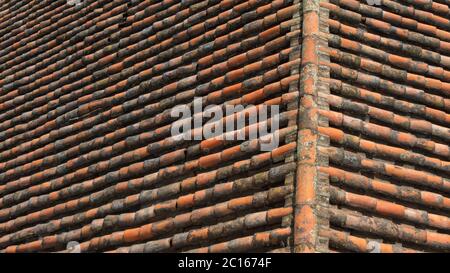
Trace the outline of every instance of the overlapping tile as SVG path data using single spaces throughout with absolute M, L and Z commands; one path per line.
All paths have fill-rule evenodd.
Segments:
M 0 2 L 0 252 L 69 252 L 67 245 L 75 241 L 83 252 L 133 253 L 138 252 L 382 252 L 390 253 L 450 251 L 450 2 L 446 0 L 382 0 L 379 5 L 358 0 L 209 0 L 165 1 L 84 0 L 81 5 L 72 5 L 66 1 L 11 1 Z M 267 106 L 280 106 L 280 113 L 252 122 L 241 129 L 197 140 L 207 128 L 192 128 L 183 135 L 174 135 L 172 131 L 180 120 L 170 114 L 175 105 L 184 105 L 193 110 L 195 98 L 200 98 L 204 106 L 255 105 L 258 114 Z M 269 126 L 276 119 L 280 127 L 274 129 L 280 145 L 269 151 L 261 150 L 268 138 L 223 140 L 232 135 L 250 136 L 252 129 Z M 239 120 L 239 114 L 230 114 L 216 121 L 219 126 Z M 198 114 L 181 119 L 182 124 L 192 124 L 207 111 L 203 108 Z

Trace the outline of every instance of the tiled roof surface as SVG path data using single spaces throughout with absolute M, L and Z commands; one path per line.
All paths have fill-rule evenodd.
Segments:
M 283 179 L 294 172 L 295 164 L 286 160 L 295 150 L 297 88 L 300 76 L 292 69 L 299 66 L 299 58 L 289 58 L 299 52 L 299 20 L 293 18 L 299 7 L 291 1 L 280 0 L 228 1 L 211 0 L 199 1 L 84 1 L 82 6 L 69 6 L 66 1 L 3 1 L 1 7 L 1 26 L 0 165 L 0 248 L 7 252 L 48 251 L 66 251 L 66 245 L 72 241 L 80 242 L 81 251 L 155 252 L 165 251 L 221 252 L 226 251 L 270 251 L 285 247 L 291 228 L 281 221 L 293 211 L 286 201 L 294 187 Z M 188 141 L 171 136 L 171 107 L 180 104 L 192 105 L 193 97 L 202 97 L 204 104 L 281 104 L 279 136 L 281 145 L 273 151 L 260 152 L 260 139 L 227 142 L 216 139 Z
M 166 0 L 162 1 L 118 0 L 82 0 L 80 5 L 70 5 L 67 0 L 17 1 L 0 1 L 0 252 L 68 252 L 67 245 L 77 241 L 82 252 L 198 252 L 411 252 L 450 251 L 450 0 L 384 0 L 377 4 L 353 0 Z M 204 105 L 280 105 L 279 146 L 271 151 L 262 151 L 265 138 L 225 141 L 220 137 L 199 140 L 185 140 L 170 133 L 177 118 L 171 116 L 172 107 L 183 104 L 193 108 L 194 97 L 200 97 Z M 240 131 L 247 136 L 251 128 L 268 125 L 271 119 L 264 119 L 248 125 Z M 202 135 L 202 129 L 189 132 L 193 136 Z M 239 117 L 232 113 L 226 119 L 236 121 Z
M 330 61 L 322 63 L 330 69 L 330 77 L 324 80 L 329 83 L 330 94 L 323 94 L 329 104 L 329 110 L 321 110 L 321 114 L 328 118 L 329 127 L 320 127 L 319 131 L 330 138 L 330 147 L 323 147 L 323 152 L 329 155 L 329 166 L 320 167 L 330 177 L 330 229 L 322 231 L 330 240 L 330 249 L 337 251 L 358 251 L 366 252 L 378 245 L 381 251 L 392 252 L 448 251 L 450 247 L 450 114 L 450 15 L 449 2 L 444 0 L 434 1 L 381 1 L 381 5 L 369 5 L 366 1 L 344 0 L 331 0 L 320 5 L 329 12 L 328 23 L 329 31 L 326 35 L 330 47 L 326 50 Z

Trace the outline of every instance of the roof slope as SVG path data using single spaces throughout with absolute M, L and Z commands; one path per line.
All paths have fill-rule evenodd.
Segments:
M 381 5 L 368 5 L 364 1 L 342 0 L 332 0 L 321 4 L 329 13 L 328 53 L 330 61 L 325 64 L 330 70 L 330 78 L 325 79 L 329 84 L 330 94 L 326 96 L 330 109 L 320 113 L 329 119 L 329 127 L 319 127 L 320 132 L 328 136 L 331 144 L 323 150 L 329 155 L 330 165 L 321 169 L 330 176 L 330 229 L 322 232 L 331 238 L 330 247 L 338 251 L 383 251 L 390 252 L 445 251 L 450 249 L 450 161 L 450 70 L 450 31 L 448 1 L 381 1 Z
M 65 0 L 21 1 L 0 1 L 0 252 L 69 252 L 68 245 L 79 244 L 79 251 L 88 252 L 410 252 L 450 251 L 450 2 L 446 0 L 357 1 L 353 0 L 166 0 L 162 1 L 88 0 L 69 2 Z M 279 106 L 279 114 L 248 121 L 244 128 L 212 137 L 202 138 L 209 125 L 196 127 L 198 117 L 206 122 L 209 104 L 225 110 L 225 105 L 257 105 L 258 114 L 264 110 L 263 105 Z M 187 133 L 193 140 L 172 134 L 180 119 L 170 114 L 176 105 L 184 105 L 193 112 L 195 98 L 200 98 L 204 107 L 199 115 L 182 118 L 182 124 L 195 128 Z M 249 138 L 252 129 L 270 126 L 274 119 L 280 120 L 275 136 L 279 137 L 279 145 L 269 152 L 262 149 L 268 137 Z M 228 114 L 215 124 L 225 129 L 226 121 L 236 122 L 249 112 L 242 110 L 237 114 Z M 247 137 L 241 140 L 223 140 L 239 133 Z
M 20 6 L 23 1 L 3 1 L 1 27 L 1 125 L 0 247 L 9 252 L 44 251 L 64 251 L 70 241 L 80 242 L 81 251 L 110 251 L 131 252 L 180 251 L 209 252 L 238 251 L 268 251 L 285 246 L 291 230 L 281 220 L 293 210 L 286 203 L 293 186 L 285 183 L 284 177 L 295 170 L 295 164 L 284 160 L 295 150 L 295 124 L 298 90 L 292 89 L 299 77 L 294 69 L 300 61 L 290 55 L 299 53 L 299 45 L 294 43 L 300 33 L 298 19 L 292 19 L 298 8 L 290 1 L 218 1 L 83 1 L 82 6 L 70 6 L 64 1 L 41 1 Z M 280 146 L 272 151 L 260 152 L 261 139 L 228 141 L 211 138 L 199 141 L 187 141 L 170 135 L 174 119 L 170 114 L 171 108 L 179 104 L 192 106 L 193 97 L 201 97 L 204 104 L 280 104 Z

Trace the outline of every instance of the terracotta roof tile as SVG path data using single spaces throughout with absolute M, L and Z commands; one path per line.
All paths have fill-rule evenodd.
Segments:
M 450 185 L 450 2 L 446 0 L 427 0 L 381 1 L 380 6 L 353 0 L 300 0 L 104 1 L 84 0 L 81 5 L 70 5 L 65 1 L 12 1 L 0 5 L 0 213 L 0 252 L 68 252 L 67 243 L 77 241 L 82 252 L 283 252 L 384 252 L 389 253 L 450 251 Z M 172 135 L 177 120 L 184 125 L 195 124 L 197 118 L 204 118 L 204 108 L 193 116 L 178 119 L 170 114 L 174 106 L 182 104 L 193 110 L 197 96 L 205 104 L 225 109 L 226 105 L 256 105 L 256 113 L 263 113 L 263 106 L 279 106 L 279 113 L 214 136 L 202 138 L 206 129 L 238 121 L 245 110 L 223 116 L 214 123 L 191 129 L 178 136 Z M 269 152 L 261 149 L 269 139 L 261 135 L 251 140 L 251 130 L 270 126 L 274 120 L 280 123 L 273 131 L 280 144 Z M 245 140 L 227 138 L 243 135 Z
M 389 252 L 448 250 L 448 206 L 449 165 L 448 160 L 449 107 L 447 88 L 450 82 L 448 71 L 449 57 L 448 47 L 449 37 L 447 5 L 433 1 L 381 1 L 381 5 L 369 5 L 364 2 L 349 0 L 331 0 L 320 5 L 329 10 L 329 18 L 324 18 L 329 26 L 328 45 L 324 50 L 329 57 L 321 63 L 330 68 L 330 76 L 320 78 L 329 84 L 329 91 L 325 90 L 320 94 L 328 103 L 329 109 L 320 109 L 320 114 L 327 118 L 329 123 L 319 127 L 319 132 L 329 137 L 330 143 L 329 147 L 320 147 L 328 157 L 330 165 L 319 168 L 330 178 L 330 204 L 335 206 L 330 208 L 330 228 L 321 231 L 330 241 L 330 247 L 338 251 L 373 252 L 373 247 L 379 247 L 374 251 Z

